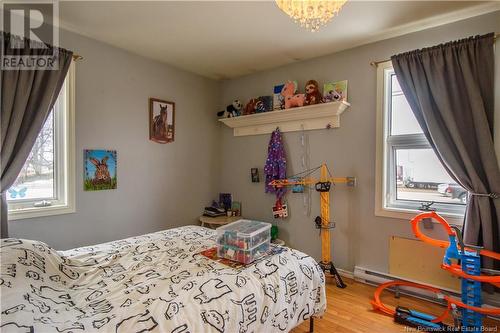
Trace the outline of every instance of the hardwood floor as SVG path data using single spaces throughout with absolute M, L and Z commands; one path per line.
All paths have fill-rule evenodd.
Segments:
M 342 289 L 337 288 L 330 277 L 327 281 L 327 311 L 322 318 L 315 319 L 314 324 L 314 333 L 331 333 L 335 332 L 344 333 L 386 333 L 417 332 L 417 330 L 405 328 L 405 326 L 394 323 L 393 318 L 373 311 L 369 302 L 372 298 L 375 288 L 371 286 L 348 279 L 343 279 L 348 288 Z M 411 297 L 401 295 L 400 299 L 395 298 L 392 293 L 387 292 L 383 294 L 382 300 L 385 304 L 393 306 L 399 304 L 417 310 L 432 314 L 440 314 L 444 308 L 438 305 Z M 291 333 L 302 333 L 309 332 L 309 321 L 303 322 L 303 324 L 291 331 Z M 499 321 L 485 321 L 485 326 L 493 328 L 493 333 L 498 331 Z

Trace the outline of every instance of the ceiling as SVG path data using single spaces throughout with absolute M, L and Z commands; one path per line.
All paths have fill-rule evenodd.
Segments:
M 320 56 L 372 42 L 500 9 L 500 2 L 456 1 L 351 1 L 345 5 L 340 14 L 318 32 L 312 33 L 299 27 L 275 5 L 274 1 L 200 1 L 151 1 L 70 1 L 60 2 L 60 24 L 65 28 L 137 54 L 153 59 L 208 77 L 218 79 L 232 78 L 302 60 Z

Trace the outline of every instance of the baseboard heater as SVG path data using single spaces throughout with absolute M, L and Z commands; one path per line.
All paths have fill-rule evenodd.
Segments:
M 352 278 L 356 281 L 370 285 L 377 286 L 383 283 L 394 280 L 399 280 L 429 285 L 421 281 L 417 281 L 371 270 L 361 267 L 355 265 L 354 274 L 343 270 L 339 270 L 339 273 L 344 276 Z M 434 294 L 425 290 L 408 287 L 400 287 L 397 291 L 402 294 L 408 295 L 445 306 L 446 304 Z M 500 299 L 497 294 L 489 294 L 483 293 L 483 302 L 485 307 L 500 307 Z M 458 298 L 460 298 L 460 294 L 455 291 L 438 286 L 430 285 L 444 291 L 448 294 Z M 500 317 L 489 317 L 496 320 L 500 320 Z

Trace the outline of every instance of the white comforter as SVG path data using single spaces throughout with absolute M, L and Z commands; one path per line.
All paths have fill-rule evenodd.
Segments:
M 98 245 L 61 252 L 56 251 L 41 242 L 21 239 L 7 239 L 1 241 L 1 332 L 170 332 L 174 333 L 223 332 L 286 332 L 313 315 L 322 315 L 326 307 L 323 272 L 312 258 L 300 252 L 286 248 L 283 252 L 265 258 L 245 268 L 234 269 L 199 255 L 200 251 L 215 246 L 215 231 L 204 228 L 188 226 Z

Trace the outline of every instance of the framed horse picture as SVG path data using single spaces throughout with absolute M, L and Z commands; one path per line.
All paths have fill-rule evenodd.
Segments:
M 154 98 L 149 98 L 149 120 L 150 140 L 155 142 L 164 144 L 169 143 L 174 141 L 174 130 L 175 108 L 175 103 Z

